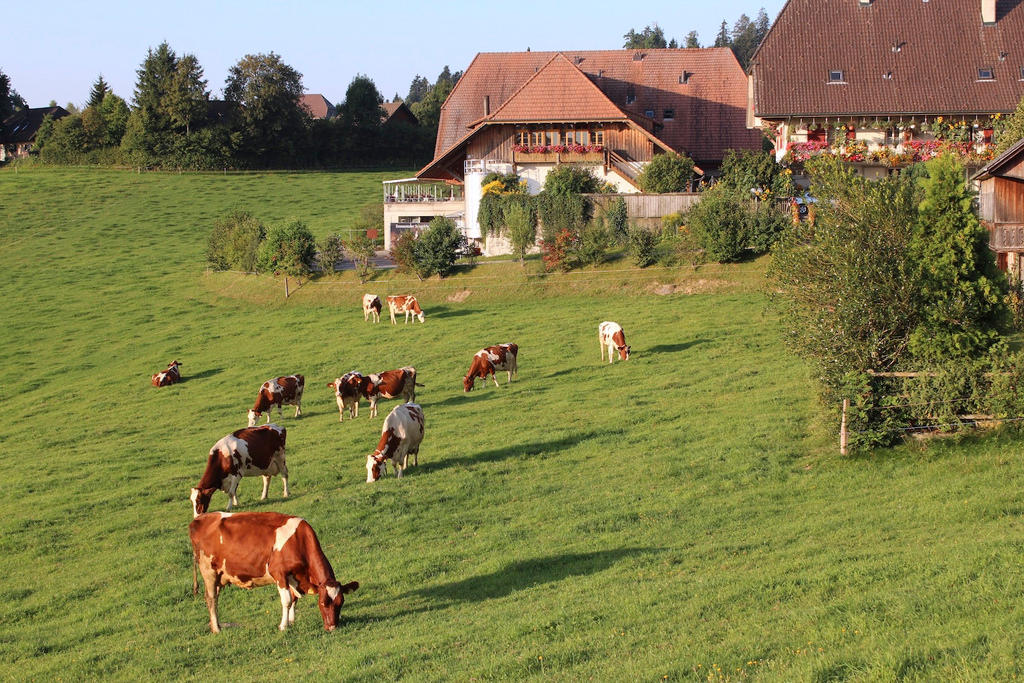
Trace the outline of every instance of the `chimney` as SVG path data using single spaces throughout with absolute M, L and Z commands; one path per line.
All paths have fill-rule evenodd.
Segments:
M 483 113 L 485 117 L 490 115 L 490 100 L 489 95 L 484 95 L 483 100 Z
M 981 0 L 981 5 L 982 21 L 983 25 L 994 25 L 996 22 L 996 8 L 997 0 Z

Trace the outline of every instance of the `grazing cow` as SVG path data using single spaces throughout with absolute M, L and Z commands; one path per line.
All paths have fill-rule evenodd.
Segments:
M 415 387 L 423 385 L 416 382 L 416 369 L 410 365 L 399 369 L 390 370 L 377 374 L 366 375 L 353 371 L 327 385 L 330 388 L 334 389 L 339 409 L 339 421 L 343 421 L 344 410 L 348 409 L 353 419 L 358 416 L 358 403 L 361 395 L 370 402 L 370 417 L 377 417 L 377 403 L 380 398 L 391 399 L 400 397 L 407 403 L 415 401 Z
M 368 320 L 372 314 L 375 323 L 379 323 L 380 315 L 382 308 L 382 304 L 380 299 L 377 295 L 366 293 L 363 298 L 362 303 L 364 315 L 364 322 Z
M 473 389 L 477 378 L 484 379 L 485 385 L 488 374 L 494 382 L 496 387 L 499 386 L 495 376 L 495 371 L 507 371 L 509 384 L 513 374 L 517 374 L 517 364 L 518 344 L 507 343 L 485 348 L 476 353 L 469 370 L 464 378 L 464 391 L 468 392 Z
M 218 488 L 228 495 L 228 510 L 238 503 L 236 494 L 241 477 L 259 475 L 263 477 L 261 500 L 266 499 L 271 475 L 280 474 L 283 484 L 283 496 L 288 497 L 288 472 L 285 456 L 286 428 L 273 424 L 240 429 L 220 439 L 210 450 L 206 468 L 197 487 L 191 489 L 194 517 L 207 511 L 213 494 Z
M 613 359 L 614 350 L 618 350 L 621 360 L 629 360 L 631 347 L 626 345 L 624 333 L 622 328 L 618 323 L 606 321 L 599 324 L 599 343 L 601 350 L 601 360 L 604 360 L 605 347 L 607 346 L 609 363 L 613 363 Z
M 422 324 L 424 322 L 425 314 L 421 309 L 415 297 L 411 295 L 394 295 L 385 297 L 389 307 L 391 322 L 396 325 L 396 313 L 405 313 L 405 322 L 408 323 L 411 315 L 414 323 L 417 317 Z
M 418 451 L 424 435 L 424 417 L 421 407 L 414 403 L 404 403 L 395 407 L 384 421 L 381 438 L 375 451 L 367 457 L 366 465 L 367 473 L 367 483 L 373 483 L 381 477 L 385 470 L 385 462 L 390 459 L 396 472 L 396 477 L 401 478 L 408 463 L 409 454 L 414 457 L 414 465 L 418 465 Z
M 299 417 L 301 413 L 300 405 L 304 386 L 304 377 L 300 373 L 286 377 L 280 377 L 266 381 L 261 387 L 253 407 L 248 413 L 248 426 L 253 427 L 263 412 L 267 412 L 267 425 L 270 421 L 270 410 L 276 405 L 279 411 L 279 418 L 282 414 L 282 405 L 295 405 L 295 417 Z
M 176 360 L 169 363 L 166 370 L 152 375 L 151 381 L 152 385 L 158 387 L 167 386 L 181 381 L 179 366 L 182 364 Z
M 217 605 L 220 590 L 229 583 L 247 589 L 274 583 L 278 588 L 282 606 L 282 617 L 278 628 L 283 631 L 295 622 L 295 603 L 303 594 L 316 595 L 325 630 L 332 631 L 337 627 L 340 609 L 344 602 L 344 595 L 359 589 L 358 581 L 342 584 L 337 581 L 330 563 L 325 556 L 315 533 L 309 524 L 301 518 L 274 512 L 249 512 L 236 514 L 215 512 L 198 516 L 189 524 L 189 534 L 193 550 L 194 564 L 193 594 L 197 593 L 198 583 L 197 573 L 202 575 L 210 618 L 210 628 L 213 633 L 220 633 Z

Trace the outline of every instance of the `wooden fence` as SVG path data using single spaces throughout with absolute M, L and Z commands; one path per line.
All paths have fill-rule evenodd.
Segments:
M 700 193 L 667 193 L 665 194 L 590 194 L 584 195 L 600 210 L 606 209 L 612 200 L 620 198 L 624 200 L 627 208 L 627 214 L 630 219 L 643 219 L 660 218 L 667 215 L 688 209 L 700 201 Z

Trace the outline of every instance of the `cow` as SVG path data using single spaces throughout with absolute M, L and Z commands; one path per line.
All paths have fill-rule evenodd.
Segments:
M 295 603 L 303 594 L 316 595 L 325 630 L 329 632 L 336 629 L 345 595 L 359 589 L 358 581 L 342 584 L 338 581 L 313 529 L 304 519 L 275 512 L 220 513 L 214 512 L 198 516 L 188 525 L 194 560 L 193 595 L 198 591 L 198 574 L 202 574 L 206 602 L 210 617 L 210 628 L 213 633 L 220 633 L 217 605 L 220 590 L 230 583 L 244 589 L 273 584 L 278 588 L 282 606 L 282 617 L 278 628 L 284 632 L 295 620 Z
M 495 371 L 507 371 L 509 384 L 513 374 L 517 374 L 517 364 L 518 344 L 507 343 L 482 349 L 475 354 L 471 366 L 464 379 L 464 391 L 468 392 L 472 390 L 478 377 L 484 379 L 485 385 L 488 374 L 494 382 L 496 387 L 499 385 L 495 377 Z
M 422 324 L 424 322 L 425 314 L 421 309 L 415 297 L 411 295 L 392 295 L 386 297 L 392 323 L 396 325 L 396 313 L 405 313 L 405 322 L 408 323 L 411 315 L 414 323 L 417 317 Z
M 378 480 L 386 470 L 386 461 L 390 459 L 396 472 L 396 477 L 401 479 L 411 454 L 414 458 L 414 465 L 418 466 L 418 451 L 424 435 L 424 418 L 422 408 L 416 403 L 404 403 L 395 407 L 385 420 L 382 429 L 382 435 L 375 451 L 367 457 L 366 465 L 367 473 L 367 483 L 372 483 Z
M 166 370 L 152 375 L 151 382 L 153 386 L 158 387 L 167 386 L 181 381 L 179 366 L 183 364 L 175 360 L 169 363 Z
M 416 369 L 410 365 L 399 369 L 390 370 L 377 374 L 363 375 L 358 372 L 352 371 L 328 384 L 328 388 L 334 389 L 339 409 L 339 421 L 343 421 L 344 411 L 348 409 L 353 419 L 358 416 L 358 403 L 361 396 L 370 402 L 370 418 L 378 416 L 377 403 L 380 398 L 391 399 L 400 397 L 407 403 L 415 401 L 415 387 L 423 385 L 416 382 Z
M 276 405 L 279 411 L 279 418 L 282 414 L 282 405 L 294 405 L 296 409 L 295 414 L 296 419 L 301 415 L 301 400 L 304 387 L 304 377 L 300 373 L 289 376 L 268 380 L 261 387 L 255 401 L 253 408 L 248 411 L 248 426 L 253 427 L 263 412 L 267 412 L 267 425 L 270 421 L 270 410 Z
M 626 345 L 624 333 L 622 328 L 618 323 L 606 321 L 599 324 L 599 343 L 601 351 L 601 360 L 604 360 L 605 347 L 607 346 L 608 352 L 608 362 L 613 363 L 614 350 L 618 350 L 621 360 L 629 360 L 631 347 Z
M 197 486 L 191 489 L 194 518 L 207 511 L 213 494 L 218 488 L 228 495 L 228 510 L 238 503 L 236 493 L 241 477 L 259 475 L 263 476 L 262 500 L 267 498 L 271 475 L 280 474 L 283 484 L 283 496 L 288 497 L 288 472 L 285 456 L 286 429 L 274 424 L 240 429 L 220 439 L 210 450 L 206 468 Z
M 382 308 L 382 304 L 380 298 L 376 295 L 368 293 L 363 296 L 362 304 L 364 315 L 364 323 L 372 315 L 375 323 L 379 323 L 380 315 Z

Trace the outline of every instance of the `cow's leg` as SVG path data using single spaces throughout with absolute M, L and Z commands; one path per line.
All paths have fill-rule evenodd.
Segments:
M 240 480 L 240 476 L 228 474 L 225 480 L 224 490 L 227 494 L 229 499 L 227 507 L 227 511 L 231 511 L 233 506 L 234 505 L 238 505 L 238 500 L 236 494 Z
M 295 416 L 296 418 L 301 416 L 301 394 L 296 398 L 295 409 L 296 409 Z
M 210 621 L 210 628 L 212 633 L 220 633 L 219 621 L 217 611 L 217 602 L 219 591 L 219 587 L 216 574 L 204 572 L 203 576 L 204 580 L 204 594 L 209 613 Z
M 295 600 L 287 583 L 283 586 L 278 586 L 282 607 L 282 617 L 279 626 L 279 630 L 283 631 L 287 630 L 288 626 L 291 622 L 289 620 L 289 615 L 293 610 Z
M 263 485 L 262 493 L 259 500 L 265 500 L 268 495 L 270 480 L 270 475 L 262 475 Z
M 496 379 L 495 373 L 491 372 L 490 377 L 494 383 L 496 387 L 500 387 L 500 386 Z
M 283 454 L 280 462 L 279 473 L 282 479 L 283 487 L 283 497 L 289 497 L 288 482 L 288 471 L 286 463 L 283 456 Z
M 371 398 L 369 402 L 370 404 L 370 417 L 373 418 L 377 416 L 377 399 Z
M 605 342 L 599 333 L 599 344 L 601 356 L 601 360 L 604 361 L 605 347 Z
M 392 462 L 396 471 L 396 478 L 400 479 L 403 475 L 404 465 L 404 459 L 402 460 L 392 460 Z

